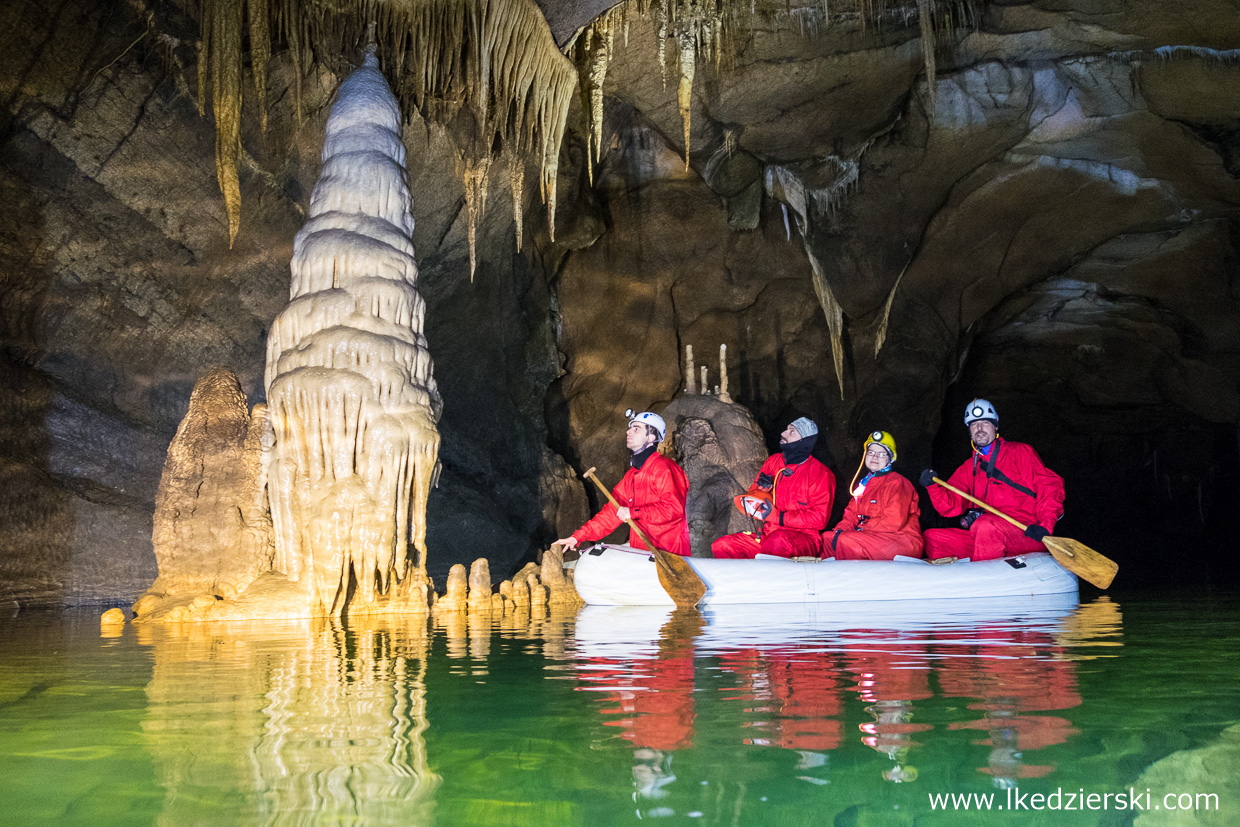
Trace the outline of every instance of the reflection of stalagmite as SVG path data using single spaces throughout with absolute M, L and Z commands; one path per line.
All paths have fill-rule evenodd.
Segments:
M 166 793 L 156 824 L 178 825 L 202 822 L 201 800 L 208 796 L 216 807 L 214 823 L 306 824 L 312 822 L 430 824 L 434 791 L 441 780 L 430 768 L 424 733 L 428 726 L 425 675 L 429 637 L 424 624 L 342 628 L 325 620 L 266 622 L 260 628 L 240 625 L 139 626 L 140 643 L 152 649 L 153 668 L 142 726 L 143 741 L 153 760 L 155 778 Z
M 306 587 L 311 614 L 340 614 L 352 571 L 363 608 L 406 575 L 408 539 L 418 548 L 418 569 L 425 571 L 425 508 L 436 473 L 439 438 L 436 425 L 442 407 L 422 326 L 425 306 L 415 287 L 417 271 L 411 237 L 413 226 L 405 172 L 400 110 L 371 53 L 342 85 L 327 124 L 321 175 L 311 198 L 310 218 L 295 239 L 290 304 L 275 320 L 269 338 L 266 382 L 275 444 L 271 453 L 270 494 L 276 542 L 275 568 Z

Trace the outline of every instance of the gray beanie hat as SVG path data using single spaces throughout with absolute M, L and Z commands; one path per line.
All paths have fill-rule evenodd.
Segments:
M 814 435 L 818 433 L 818 427 L 813 421 L 805 417 L 800 417 L 792 422 L 791 426 L 796 429 L 802 439 Z

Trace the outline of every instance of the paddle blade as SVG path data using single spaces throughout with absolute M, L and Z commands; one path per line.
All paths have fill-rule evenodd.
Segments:
M 683 557 L 656 549 L 652 552 L 655 559 L 658 578 L 662 586 L 679 608 L 694 608 L 707 591 L 706 585 Z
M 1044 544 L 1058 563 L 1065 568 L 1098 588 L 1105 589 L 1109 587 L 1118 570 L 1118 564 L 1083 544 L 1069 538 L 1054 536 L 1048 536 L 1042 539 Z

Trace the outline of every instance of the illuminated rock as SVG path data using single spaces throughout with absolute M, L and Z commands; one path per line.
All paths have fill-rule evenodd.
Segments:
M 400 110 L 372 54 L 342 85 L 327 124 L 322 171 L 311 199 L 310 217 L 295 239 L 289 306 L 275 319 L 268 338 L 267 382 L 270 420 L 274 435 L 268 487 L 275 534 L 275 569 L 305 586 L 308 615 L 340 615 L 352 571 L 357 583 L 356 602 L 370 607 L 407 573 L 407 543 L 410 538 L 418 552 L 417 569 L 425 570 L 425 514 L 427 497 L 436 477 L 439 440 L 436 424 L 442 406 L 422 328 L 425 304 L 415 288 L 417 271 L 411 239 L 413 225 L 405 173 Z

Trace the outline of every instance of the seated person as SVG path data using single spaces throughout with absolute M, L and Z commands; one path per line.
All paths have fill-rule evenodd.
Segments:
M 929 529 L 924 533 L 927 558 L 947 561 L 962 558 L 985 560 L 1046 550 L 1041 540 L 1050 533 L 1063 512 L 1064 486 L 1062 478 L 1045 466 L 1035 450 L 1027 444 L 1005 441 L 997 435 L 998 416 L 992 404 L 983 399 L 975 399 L 967 405 L 964 421 L 970 432 L 973 448 L 972 456 L 952 474 L 948 483 L 1028 526 L 1023 532 L 1001 518 L 974 508 L 970 502 L 932 482 L 937 473 L 928 469 L 922 473 L 920 481 L 927 489 L 935 509 L 946 517 L 964 514 L 960 529 Z
M 605 537 L 627 520 L 633 520 L 661 550 L 682 556 L 690 556 L 690 539 L 685 508 L 688 489 L 687 477 L 681 466 L 671 459 L 658 453 L 657 446 L 665 438 L 666 426 L 663 418 L 651 412 L 643 412 L 635 415 L 629 410 L 630 419 L 626 433 L 626 447 L 631 451 L 630 466 L 612 492 L 620 508 L 609 502 L 591 519 L 569 537 L 557 540 L 557 544 L 573 550 L 581 541 L 593 541 Z M 635 548 L 645 549 L 645 544 L 634 531 L 628 543 Z
M 891 469 L 897 455 L 895 439 L 886 431 L 874 431 L 864 445 L 862 463 L 852 481 L 851 498 L 840 523 L 823 535 L 823 556 L 844 559 L 890 560 L 898 555 L 921 557 L 923 540 L 919 524 L 919 498 L 911 482 Z M 863 466 L 868 471 L 858 484 L 857 479 Z
M 768 457 L 748 492 L 738 499 L 751 503 L 752 515 L 764 521 L 758 533 L 744 532 L 722 536 L 711 545 L 715 558 L 753 558 L 759 553 L 783 557 L 818 556 L 821 547 L 820 534 L 829 519 L 833 503 L 835 480 L 833 473 L 810 454 L 816 440 L 818 428 L 812 420 L 802 417 L 789 424 L 780 437 L 781 451 Z

